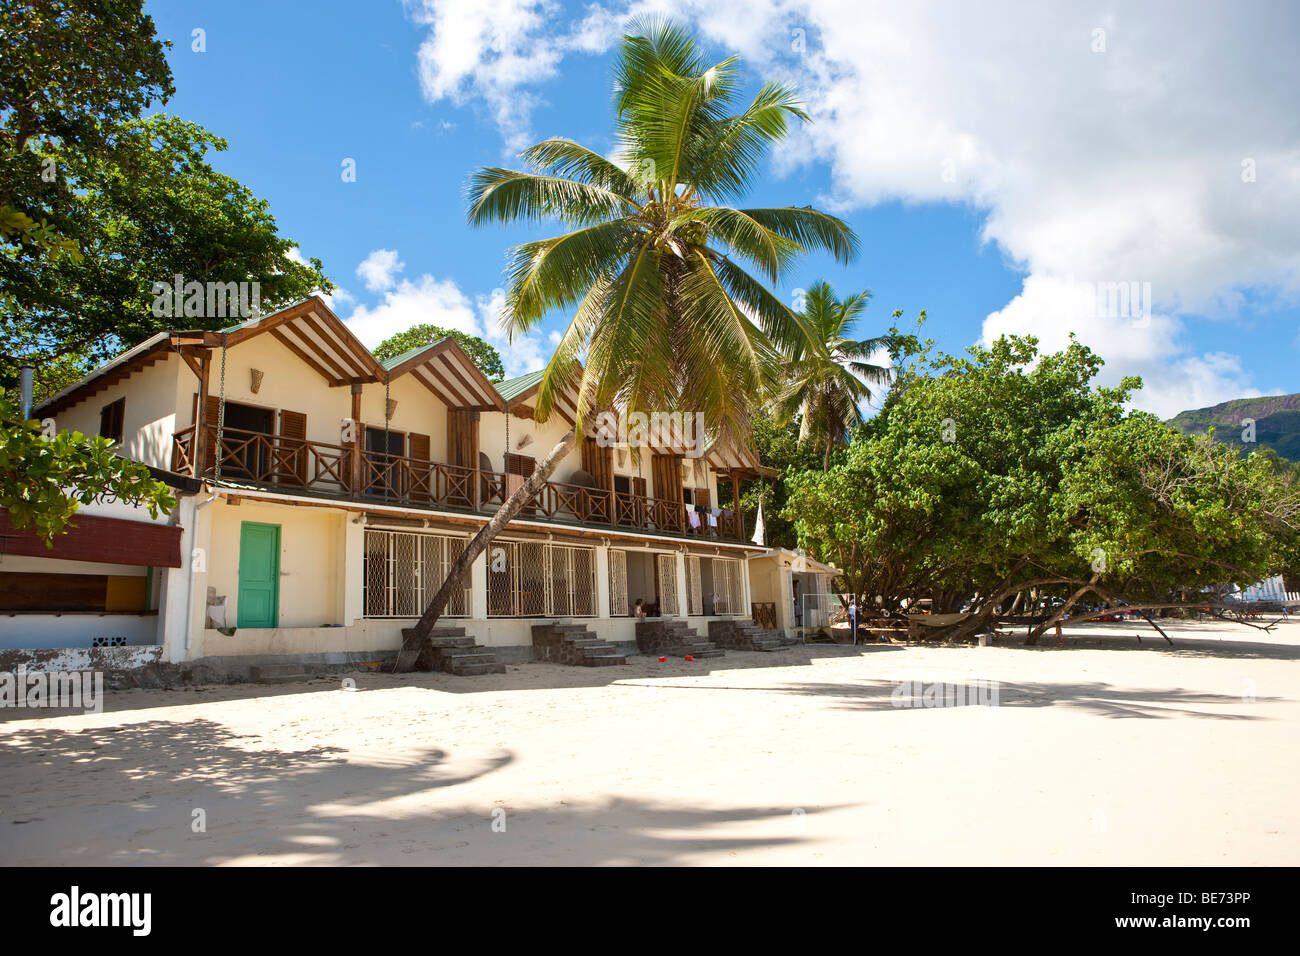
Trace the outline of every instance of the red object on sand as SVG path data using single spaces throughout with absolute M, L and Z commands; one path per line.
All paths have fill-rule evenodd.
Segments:
M 691 662 L 695 661 L 693 655 L 686 655 L 684 659 L 686 661 Z
M 668 661 L 666 656 L 663 656 L 659 658 L 659 662 L 664 662 Z

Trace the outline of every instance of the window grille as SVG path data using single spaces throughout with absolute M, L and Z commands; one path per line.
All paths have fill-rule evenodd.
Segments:
M 659 576 L 659 603 L 661 616 L 675 616 L 678 612 L 677 579 L 676 574 L 676 556 L 669 554 L 661 554 L 656 556 Z
M 612 616 L 628 616 L 630 612 L 627 588 L 627 555 L 625 551 L 611 548 L 608 552 L 609 572 L 609 611 Z
M 488 550 L 488 612 L 490 617 L 592 617 L 596 615 L 596 591 L 594 549 L 534 542 L 494 542 Z
M 697 556 L 687 556 L 686 561 L 688 608 L 688 615 L 703 615 L 701 564 L 701 558 Z
M 394 618 L 419 617 L 430 599 L 437 593 L 455 561 L 465 549 L 464 538 L 429 534 L 367 529 L 365 535 L 363 586 L 363 602 L 365 617 Z M 465 586 L 453 592 L 443 616 L 462 617 L 468 614 L 470 595 L 467 576 Z
M 742 603 L 742 582 L 739 561 L 734 559 L 712 558 L 713 589 L 715 597 L 713 614 L 718 615 L 735 615 L 741 613 Z

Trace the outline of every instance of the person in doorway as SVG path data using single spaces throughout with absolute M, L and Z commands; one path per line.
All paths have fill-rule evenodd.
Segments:
M 803 610 L 799 592 L 800 582 L 796 580 L 792 583 L 794 616 L 796 628 L 802 628 Z
M 633 612 L 638 621 L 646 621 L 646 613 L 643 601 L 643 599 L 639 598 L 635 601 Z

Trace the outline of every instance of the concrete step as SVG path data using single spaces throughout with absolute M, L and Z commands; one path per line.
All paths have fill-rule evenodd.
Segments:
M 268 684 L 277 683 L 290 683 L 309 679 L 313 676 L 303 664 L 274 664 L 250 667 L 250 678 L 251 682 Z
M 461 634 L 457 636 L 445 636 L 431 637 L 430 642 L 433 647 L 440 649 L 450 649 L 476 646 L 476 642 L 475 638 Z
M 442 661 L 449 663 L 478 663 L 484 661 L 495 661 L 496 657 L 494 652 L 483 648 L 475 648 L 442 653 Z
M 582 662 L 582 666 L 608 666 L 621 664 L 625 664 L 627 660 L 626 656 L 620 653 L 606 653 L 595 655 L 584 655 Z
M 475 676 L 493 673 L 506 673 L 506 665 L 492 661 L 477 663 L 457 663 L 451 668 L 450 672 L 457 676 Z

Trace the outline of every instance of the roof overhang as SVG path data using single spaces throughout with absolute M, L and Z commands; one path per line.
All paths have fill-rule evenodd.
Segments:
M 454 338 L 448 337 L 421 350 L 388 369 L 387 373 L 392 380 L 407 374 L 427 389 L 447 407 L 483 411 L 505 411 L 506 405 L 494 386 L 463 350 Z
M 386 380 L 387 371 L 354 334 L 332 311 L 320 296 L 312 296 L 304 301 L 219 333 L 207 333 L 202 344 L 207 348 L 234 347 L 257 336 L 268 334 L 315 371 L 333 387 Z

